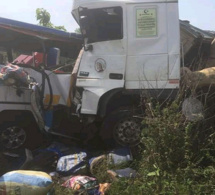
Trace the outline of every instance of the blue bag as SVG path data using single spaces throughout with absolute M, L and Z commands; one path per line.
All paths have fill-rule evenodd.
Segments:
M 64 176 L 72 175 L 77 174 L 83 173 L 87 171 L 87 165 L 86 160 L 87 154 L 84 152 L 80 152 L 78 153 L 77 153 L 61 157 L 58 161 L 56 171 L 60 174 Z

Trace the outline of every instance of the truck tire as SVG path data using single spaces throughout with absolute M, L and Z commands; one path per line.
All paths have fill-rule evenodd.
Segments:
M 46 134 L 43 134 L 43 133 L 39 128 L 38 124 L 35 119 L 32 113 L 28 111 L 10 110 L 8 111 L 4 111 L 0 112 L 0 151 L 1 149 L 8 150 L 14 150 L 20 148 L 26 148 L 30 150 L 34 150 L 39 147 L 43 144 L 45 144 L 49 141 L 47 138 Z
M 107 116 L 102 125 L 102 129 L 100 133 L 102 139 L 106 142 L 108 146 L 114 147 L 118 145 L 125 146 L 134 146 L 139 144 L 140 142 L 140 137 L 142 129 L 142 125 L 141 124 L 142 120 L 141 117 L 136 117 L 139 112 L 135 112 L 130 108 L 120 108 L 112 113 L 108 116 Z
M 8 150 L 12 150 L 17 149 L 21 147 L 25 144 L 27 137 L 27 133 L 26 128 L 21 125 L 21 124 L 14 122 L 4 122 L 0 127 L 0 142 L 1 148 L 7 149 Z

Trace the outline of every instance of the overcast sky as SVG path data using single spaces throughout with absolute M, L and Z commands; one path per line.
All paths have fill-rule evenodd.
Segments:
M 69 32 L 73 32 L 78 26 L 72 17 L 71 12 L 72 4 L 73 0 L 1 0 L 0 6 L 1 4 L 0 17 L 2 17 L 35 24 L 38 24 L 38 21 L 36 21 L 36 8 L 43 8 L 47 10 L 51 15 L 51 21 L 54 25 L 58 26 L 63 25 Z M 179 0 L 179 7 L 180 19 L 185 20 L 190 20 L 191 24 L 202 29 L 207 30 L 215 30 L 215 0 Z

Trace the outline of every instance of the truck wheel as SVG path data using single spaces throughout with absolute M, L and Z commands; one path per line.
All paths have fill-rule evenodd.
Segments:
M 106 141 L 106 139 L 109 143 L 107 144 L 111 146 L 116 145 L 118 144 L 124 146 L 133 146 L 138 145 L 140 141 L 140 137 L 142 129 L 142 125 L 141 124 L 142 120 L 141 118 L 137 118 L 132 110 L 128 109 L 120 109 L 110 114 L 105 120 L 102 126 L 102 130 L 100 134 L 102 138 Z M 115 142 L 116 143 L 113 143 L 113 138 Z
M 138 144 L 139 144 L 140 140 L 141 130 L 141 123 L 139 120 L 132 117 L 128 117 L 123 119 L 122 120 L 117 122 L 113 130 L 113 136 L 116 142 L 120 144 L 121 145 L 125 146 L 126 145 L 130 146 L 134 146 Z
M 15 123 L 4 123 L 4 124 L 0 126 L 0 143 L 2 147 L 6 149 L 11 150 L 19 148 L 23 146 L 26 140 L 27 136 L 25 128 L 20 125 L 19 125 Z

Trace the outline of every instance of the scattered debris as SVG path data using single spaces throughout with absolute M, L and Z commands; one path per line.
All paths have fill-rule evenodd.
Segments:
M 126 169 L 111 170 L 109 170 L 107 171 L 109 175 L 110 175 L 113 180 L 116 180 L 118 176 L 120 179 L 120 177 L 131 178 L 133 178 L 137 176 L 137 172 L 133 169 L 129 168 L 124 168 Z
M 64 176 L 66 176 L 74 174 L 78 174 L 86 172 L 87 170 L 86 158 L 87 156 L 86 152 L 77 152 L 77 153 L 61 157 L 58 161 L 56 170 L 57 170 L 58 173 Z
M 99 166 L 104 163 L 106 159 L 106 155 L 102 155 L 100 156 L 91 158 L 89 161 L 90 169 L 91 174 L 94 175 L 98 172 L 98 166 Z
M 184 116 L 185 116 L 188 121 L 199 121 L 204 119 L 204 107 L 202 103 L 202 102 L 195 98 L 190 97 L 190 98 L 185 99 L 182 105 L 182 112 Z
M 13 171 L 5 174 L 1 177 L 0 178 L 0 194 L 6 194 L 4 195 L 10 194 L 23 195 L 27 194 L 36 195 L 47 195 L 47 193 L 51 190 L 52 186 L 53 183 L 51 178 L 47 173 L 34 171 L 25 171 L 21 170 L 19 171 Z
M 9 85 L 24 86 L 28 86 L 30 78 L 29 77 L 28 73 L 22 68 L 16 65 L 9 64 L 1 68 L 0 74 L 1 74 L 0 78 L 3 80 L 5 85 Z
M 121 148 L 117 148 L 107 152 L 103 152 L 103 155 L 91 158 L 92 155 L 100 151 L 91 151 L 89 152 L 75 146 L 69 146 L 58 142 L 54 142 L 46 147 L 33 151 L 25 149 L 18 153 L 5 152 L 4 156 L 14 159 L 11 161 L 16 162 L 16 166 L 12 169 L 19 169 L 32 170 L 28 171 L 21 170 L 7 173 L 0 178 L 0 188 L 4 190 L 5 194 L 13 192 L 19 188 L 20 192 L 17 194 L 24 195 L 23 190 L 32 190 L 31 194 L 46 194 L 52 187 L 52 183 L 57 183 L 62 186 L 74 190 L 79 194 L 85 192 L 90 195 L 104 195 L 111 185 L 110 183 L 104 183 L 111 181 L 106 181 L 103 183 L 98 183 L 96 170 L 99 170 L 99 166 L 104 162 L 104 173 L 106 172 L 109 178 L 113 181 L 121 177 L 136 177 L 136 171 L 130 168 L 122 169 L 115 169 L 113 168 L 120 165 L 125 165 L 125 163 L 131 162 L 133 159 L 130 148 L 126 147 Z M 8 185 L 15 181 L 15 185 Z M 113 170 L 106 171 L 111 167 Z M 25 158 L 20 158 L 25 155 Z
M 99 184 L 99 190 L 100 194 L 98 195 L 105 195 L 105 192 L 110 188 L 111 184 L 109 183 L 105 183 L 103 184 Z
M 111 151 L 106 154 L 107 155 L 102 155 L 97 157 L 93 157 L 89 159 L 90 172 L 94 175 L 95 174 L 96 174 L 98 166 L 106 162 L 108 166 L 109 165 L 119 165 L 133 160 L 133 158 L 130 149 L 127 147 L 123 147 L 125 148 L 118 148 Z
M 132 154 L 131 153 L 130 148 L 126 147 L 122 147 L 124 148 L 118 148 L 113 150 L 109 152 L 107 156 L 108 158 L 108 162 L 115 165 L 119 165 L 119 164 L 128 162 L 133 160 Z
M 83 192 L 87 192 L 88 195 L 100 195 L 99 190 L 99 186 L 98 182 L 95 178 L 87 176 L 75 176 L 73 177 L 72 177 L 63 184 L 62 186 L 69 188 L 70 188 L 79 192 L 79 193 Z

